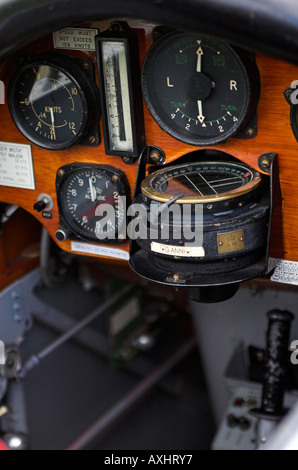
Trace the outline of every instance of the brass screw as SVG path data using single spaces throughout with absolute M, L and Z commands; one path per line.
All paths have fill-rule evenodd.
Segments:
M 96 142 L 96 138 L 93 136 L 89 138 L 89 143 L 91 144 L 95 144 Z
M 150 158 L 153 162 L 158 163 L 161 159 L 161 153 L 157 150 L 153 150 L 150 154 Z
M 264 157 L 261 161 L 261 164 L 264 169 L 269 169 L 271 166 L 271 162 L 269 158 L 268 157 Z
M 58 171 L 58 175 L 59 177 L 63 177 L 65 173 L 65 172 L 63 169 L 59 169 Z
M 117 175 L 113 175 L 112 180 L 117 183 L 118 181 L 119 183 L 119 176 Z
M 253 128 L 248 128 L 246 132 L 246 133 L 249 137 L 253 137 L 255 134 L 255 132 Z
M 181 279 L 181 276 L 177 274 L 174 274 L 173 277 L 174 281 L 177 281 Z

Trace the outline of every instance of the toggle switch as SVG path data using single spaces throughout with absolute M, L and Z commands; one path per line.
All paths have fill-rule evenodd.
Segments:
M 52 199 L 49 195 L 45 194 L 40 194 L 36 202 L 33 207 L 35 211 L 39 213 L 43 211 L 49 211 L 53 209 L 53 203 Z

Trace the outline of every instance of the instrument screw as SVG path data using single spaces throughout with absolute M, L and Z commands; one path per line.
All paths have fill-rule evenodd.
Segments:
M 160 152 L 159 151 L 155 149 L 156 150 L 153 150 L 150 154 L 150 158 L 153 162 L 157 163 L 161 160 L 161 156 L 162 157 Z
M 122 159 L 124 163 L 129 165 L 133 163 L 134 163 L 135 159 L 131 157 L 127 156 L 123 156 L 125 157 L 122 157 Z
M 264 157 L 261 161 L 261 164 L 264 169 L 269 169 L 271 166 L 271 162 L 269 158 L 268 157 Z
M 96 143 L 96 138 L 93 136 L 89 138 L 89 143 L 93 145 Z
M 246 133 L 249 137 L 253 137 L 255 134 L 255 132 L 253 128 L 248 128 L 246 132 Z
M 121 27 L 119 23 L 115 22 L 111 25 L 111 27 L 112 31 L 119 32 L 121 29 Z
M 59 169 L 58 171 L 58 175 L 59 177 L 63 177 L 65 173 L 63 169 Z
M 113 175 L 112 179 L 115 183 L 119 182 L 119 176 L 117 175 Z

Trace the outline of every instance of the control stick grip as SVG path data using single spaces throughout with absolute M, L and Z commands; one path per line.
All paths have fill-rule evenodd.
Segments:
M 269 320 L 267 335 L 267 348 L 266 369 L 263 389 L 262 404 L 260 411 L 267 415 L 278 416 L 282 416 L 284 411 L 283 406 L 288 360 L 288 348 L 290 337 L 290 331 L 291 323 L 294 318 L 293 314 L 287 311 L 277 310 L 273 310 L 267 313 Z

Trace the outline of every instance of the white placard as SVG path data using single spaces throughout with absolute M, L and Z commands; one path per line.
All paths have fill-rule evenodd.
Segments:
M 14 187 L 24 189 L 35 190 L 35 185 L 33 163 L 31 146 L 27 145 L 5 142 L 0 142 L 0 186 Z
M 66 28 L 53 33 L 54 49 L 75 50 L 92 51 L 96 51 L 95 41 L 95 37 L 98 33 L 98 29 L 76 28 Z
M 170 256 L 183 257 L 204 257 L 205 255 L 205 251 L 203 247 L 182 247 L 162 244 L 154 242 L 152 242 L 151 245 L 151 250 L 154 252 L 161 254 Z
M 79 252 L 83 253 L 103 256 L 111 258 L 124 260 L 129 261 L 129 253 L 123 250 L 110 247 L 102 246 L 95 245 L 81 242 L 75 242 L 71 241 L 71 250 L 74 252 Z
M 298 262 L 282 260 L 272 259 L 271 257 L 270 262 L 275 261 L 273 262 L 277 263 L 273 274 L 271 277 L 271 281 L 287 284 L 298 285 Z

